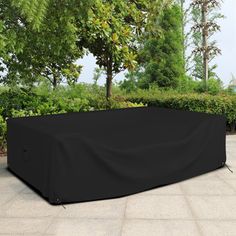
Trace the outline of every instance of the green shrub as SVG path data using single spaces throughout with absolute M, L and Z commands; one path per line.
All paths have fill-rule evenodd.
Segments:
M 30 113 L 42 115 L 51 114 L 81 111 L 86 111 L 90 109 L 89 101 L 85 98 L 79 97 L 80 94 L 78 92 L 78 97 L 74 96 L 73 97 L 73 92 L 70 96 L 68 91 L 61 89 L 59 93 L 59 91 L 53 91 L 43 92 L 37 93 L 37 91 L 27 91 L 20 89 L 5 91 L 0 94 L 0 107 L 2 110 L 1 115 L 4 117 L 13 117 L 12 111 L 23 111 L 27 114 Z
M 39 105 L 48 101 L 48 99 L 45 95 L 45 97 L 41 96 L 36 96 L 34 93 L 25 91 L 26 90 L 18 89 L 11 89 L 0 94 L 0 107 L 2 111 L 1 114 L 4 117 L 12 117 L 12 113 L 10 112 L 14 109 L 15 110 L 30 110 L 35 111 Z
M 128 108 L 137 107 L 141 107 L 146 106 L 142 103 L 138 103 L 129 101 L 127 101 L 122 97 L 118 97 L 112 98 L 108 100 L 106 98 L 100 97 L 95 97 L 97 98 L 93 100 L 93 99 L 90 100 L 91 110 L 98 110 L 115 109 Z
M 210 78 L 207 82 L 207 87 L 208 93 L 212 95 L 216 95 L 223 91 L 223 87 L 222 82 L 218 79 Z M 201 81 L 197 83 L 197 85 L 194 90 L 199 93 L 204 93 L 205 91 L 205 86 L 204 81 Z
M 196 87 L 197 89 L 198 85 L 200 82 L 192 79 L 192 78 L 186 76 L 182 76 L 184 77 L 179 78 L 178 82 L 178 86 L 177 86 L 176 90 L 181 93 L 190 93 L 196 91 Z
M 160 92 L 153 94 L 148 91 L 144 91 L 134 94 L 134 93 L 126 96 L 126 100 L 128 101 L 146 104 L 149 106 L 154 106 L 168 108 L 184 110 L 214 114 L 224 115 L 227 119 L 228 123 L 231 124 L 236 122 L 236 96 L 219 95 L 215 96 L 207 94 L 188 94 L 168 93 Z
M 40 113 L 36 113 L 31 110 L 16 110 L 14 109 L 10 112 L 12 113 L 12 117 L 25 117 L 34 116 L 41 115 Z
M 6 144 L 6 122 L 4 118 L 0 115 L 0 152 L 3 151 L 4 151 Z

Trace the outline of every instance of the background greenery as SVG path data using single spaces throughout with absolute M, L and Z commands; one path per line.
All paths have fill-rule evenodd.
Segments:
M 54 0 L 20 0 L 0 0 L 0 151 L 6 151 L 6 119 L 10 117 L 43 115 L 73 112 L 83 112 L 97 110 L 135 107 L 140 106 L 154 106 L 224 115 L 227 119 L 228 127 L 235 131 L 236 115 L 236 96 L 232 87 L 224 88 L 221 81 L 214 72 L 214 68 L 210 68 L 210 77 L 207 82 L 207 91 L 202 75 L 202 57 L 196 54 L 192 59 L 192 64 L 185 54 L 187 36 L 184 31 L 187 13 L 183 7 L 184 0 L 138 0 L 134 1 L 116 0 L 104 1 L 106 0 L 86 1 L 66 0 L 62 1 Z M 76 61 L 88 53 L 92 53 L 96 58 L 98 67 L 94 75 L 94 84 L 78 83 L 82 68 Z M 128 70 L 126 77 L 122 82 L 113 84 L 113 79 L 116 74 L 124 70 Z M 193 42 L 195 46 L 201 43 L 201 31 L 193 33 Z M 201 18 L 201 11 L 189 11 L 193 20 Z M 106 85 L 100 87 L 97 83 L 102 75 L 106 75 Z M 187 72 L 190 63 L 195 74 Z M 214 14 L 217 18 L 222 16 Z

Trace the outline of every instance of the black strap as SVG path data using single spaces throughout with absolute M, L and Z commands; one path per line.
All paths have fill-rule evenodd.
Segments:
M 233 172 L 226 163 L 225 165 L 230 172 L 233 173 Z
M 67 208 L 64 206 L 59 198 L 56 199 L 57 204 L 61 205 L 65 210 Z

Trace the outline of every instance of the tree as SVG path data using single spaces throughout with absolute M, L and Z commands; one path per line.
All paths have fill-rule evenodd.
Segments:
M 87 49 L 93 53 L 97 58 L 97 64 L 101 67 L 105 68 L 107 76 L 107 97 L 111 97 L 111 88 L 112 80 L 115 74 L 126 68 L 133 68 L 135 64 L 135 37 L 139 29 L 144 24 L 143 19 L 144 13 L 142 9 L 145 4 L 146 0 L 130 1 L 121 0 L 115 1 L 92 0 L 88 1 L 83 0 L 79 1 L 75 0 L 69 1 L 44 0 L 41 2 L 38 0 L 33 0 L 32 4 L 25 0 L 18 1 L 14 0 L 8 0 L 15 6 L 21 10 L 21 14 L 25 17 L 26 21 L 33 29 L 39 30 L 39 37 L 45 42 L 45 36 L 48 39 L 53 38 L 53 35 L 43 35 L 44 29 L 52 28 L 56 21 L 49 22 L 48 17 L 55 15 L 50 9 L 53 4 L 55 5 L 53 9 L 58 9 L 61 17 L 66 12 L 74 10 L 74 12 L 69 16 L 73 16 L 73 21 L 76 22 L 77 38 L 77 46 L 80 51 Z M 49 70 L 54 77 L 60 78 L 60 74 L 62 66 L 55 65 L 60 58 L 55 57 L 54 53 L 50 55 L 50 65 L 54 62 L 52 70 Z M 31 61 L 24 59 L 21 69 L 31 69 L 26 73 L 32 75 L 32 68 L 36 69 L 39 65 L 31 65 Z M 61 45 L 55 38 L 55 43 L 56 49 L 60 49 Z M 48 62 L 47 66 L 43 65 L 44 70 L 43 75 L 48 72 Z M 35 55 L 30 49 L 28 55 Z M 38 67 L 37 72 L 42 73 L 42 69 Z M 41 65 L 47 60 L 41 60 Z M 14 60 L 18 62 L 19 56 Z M 27 58 L 31 58 L 23 56 L 20 59 Z M 63 30 L 63 23 L 60 29 Z M 54 32 L 55 28 L 49 31 Z M 37 53 L 36 58 L 41 53 Z M 51 43 L 43 46 L 50 45 L 51 49 Z M 42 50 L 52 52 L 51 50 Z M 35 77 L 35 74 L 29 77 Z M 36 35 L 32 34 L 32 38 Z M 38 59 L 34 60 L 38 63 Z M 19 63 L 11 63 L 15 65 Z M 25 54 L 25 49 L 22 55 Z M 46 59 L 49 58 L 46 54 Z M 54 40 L 51 41 L 53 45 Z
M 183 53 L 183 59 L 185 71 L 186 75 L 188 73 L 191 67 L 190 62 L 190 60 L 191 56 L 187 54 L 189 53 L 187 51 L 190 45 L 191 30 L 190 32 L 188 29 L 188 24 L 190 23 L 191 17 L 191 7 L 189 1 L 183 0 L 177 0 L 177 2 L 180 6 L 182 18 L 181 19 L 182 26 L 181 27 L 182 35 Z
M 94 3 L 89 12 L 87 21 L 78 21 L 79 37 L 79 43 L 89 50 L 96 57 L 98 65 L 106 71 L 106 96 L 108 100 L 111 96 L 112 80 L 115 75 L 125 69 L 134 69 L 136 61 L 137 39 L 141 29 L 145 23 L 145 13 L 146 1 L 143 0 L 131 1 L 118 0 L 114 1 L 104 1 L 97 0 Z
M 54 3 L 58 3 L 61 8 L 60 10 L 65 10 L 70 9 L 70 10 L 74 9 L 76 11 L 75 12 L 79 13 L 79 16 L 83 18 L 87 13 L 88 8 L 91 6 L 92 0 L 63 0 L 65 1 L 59 0 L 58 1 L 52 0 L 34 0 L 28 1 L 30 0 L 10 0 L 11 4 L 11 5 L 16 7 L 21 11 L 22 15 L 26 17 L 26 19 L 31 25 L 34 29 L 39 29 L 42 23 L 46 18 L 47 12 L 50 8 L 50 6 L 54 1 Z
M 2 60 L 7 68 L 8 72 L 3 78 L 3 82 L 10 84 L 22 84 L 31 85 L 41 77 L 47 78 L 51 83 L 54 88 L 64 79 L 70 84 L 76 83 L 81 67 L 75 64 L 75 60 L 83 55 L 83 49 L 77 45 L 77 30 L 75 22 L 75 18 L 81 12 L 80 4 L 73 2 L 50 0 L 47 4 L 47 10 L 44 11 L 44 18 L 48 20 L 41 20 L 40 27 L 36 29 L 27 17 L 31 14 L 24 16 L 18 8 L 11 4 L 11 0 L 4 0 L 5 9 L 1 9 L 3 16 L 7 23 L 3 25 L 7 31 L 12 30 L 15 34 L 17 38 L 17 45 L 20 46 L 20 50 L 16 51 L 8 51 L 9 58 Z M 33 4 L 32 8 L 28 9 L 29 12 L 34 11 Z M 37 23 L 33 21 L 35 25 Z M 22 7 L 21 5 L 17 7 Z
M 10 53 L 19 52 L 21 49 L 21 45 L 17 44 L 17 40 L 16 31 L 15 27 L 10 28 L 8 27 L 10 23 L 12 18 L 16 19 L 13 11 L 14 10 L 9 8 L 9 1 L 5 0 L 0 0 L 0 78 L 1 80 L 2 74 L 6 68 L 3 62 L 3 61 L 7 61 L 10 57 Z M 17 9 L 14 9 L 16 15 L 18 13 Z
M 204 77 L 203 68 L 203 57 L 201 53 L 193 53 L 192 56 L 192 65 L 193 63 L 191 74 L 195 79 L 195 80 L 200 79 L 201 81 Z M 202 33 L 200 28 L 194 28 L 196 29 L 192 30 L 192 44 L 194 48 L 198 48 L 201 47 L 202 43 Z M 200 7 L 195 6 L 195 7 L 191 9 L 192 21 L 195 24 L 197 22 L 199 23 L 201 20 L 201 11 Z
M 13 81 L 16 76 L 20 78 L 19 81 L 34 82 L 34 78 L 41 76 L 47 77 L 55 87 L 65 76 L 64 71 L 68 72 L 73 75 L 76 70 L 73 63 L 75 58 L 81 56 L 84 49 L 86 49 L 94 54 L 97 59 L 97 64 L 106 71 L 107 79 L 107 98 L 111 97 L 112 80 L 116 74 L 125 69 L 133 69 L 136 64 L 137 51 L 139 47 L 139 41 L 144 32 L 151 31 L 153 20 L 158 14 L 159 7 L 163 7 L 168 2 L 172 0 L 131 0 L 127 1 L 121 0 L 97 0 L 93 1 L 77 0 L 32 0 L 30 4 L 28 0 L 7 0 L 12 8 L 14 7 L 20 11 L 19 18 L 13 22 L 17 32 L 18 44 L 22 43 L 22 49 L 17 53 L 8 53 L 12 56 L 6 63 L 8 70 L 7 81 Z M 54 12 L 56 8 L 59 12 Z M 77 48 L 75 50 L 75 41 Z M 73 76 L 68 78 L 76 78 Z
M 33 27 L 38 29 L 43 19 L 46 14 L 48 7 L 49 4 L 51 0 L 30 0 L 32 1 L 24 0 L 11 0 L 11 5 L 17 7 L 26 18 L 28 22 L 32 23 L 32 25 Z
M 135 74 L 139 76 L 140 87 L 147 88 L 152 84 L 156 84 L 160 87 L 170 87 L 175 88 L 178 83 L 178 79 L 184 76 L 183 44 L 182 33 L 182 16 L 180 6 L 177 4 L 171 4 L 166 7 L 163 12 L 159 17 L 158 21 L 156 21 L 156 28 L 159 29 L 159 35 L 150 35 L 148 39 L 144 42 L 144 46 L 139 53 L 139 57 L 140 67 L 138 68 L 139 72 Z
M 216 41 L 210 42 L 209 39 L 215 32 L 220 30 L 220 26 L 215 22 L 215 19 L 220 15 L 216 15 L 214 10 L 220 7 L 220 1 L 218 0 L 193 0 L 193 1 L 192 5 L 195 10 L 200 11 L 201 11 L 201 18 L 200 22 L 198 22 L 193 26 L 193 30 L 197 32 L 201 31 L 201 45 L 197 47 L 194 51 L 194 54 L 198 55 L 202 55 L 203 73 L 203 78 L 205 86 L 205 90 L 207 90 L 207 81 L 209 78 L 209 61 L 213 59 L 217 54 L 221 53 L 220 49 L 216 46 Z
M 97 86 L 98 82 L 98 81 L 102 76 L 104 72 L 103 69 L 102 69 L 98 67 L 97 67 L 94 69 L 93 78 L 94 83 L 93 84 Z

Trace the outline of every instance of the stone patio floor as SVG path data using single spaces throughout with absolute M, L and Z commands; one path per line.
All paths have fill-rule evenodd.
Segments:
M 66 210 L 61 206 L 52 206 L 31 190 L 24 184 L 6 170 L 6 158 L 0 158 L 0 235 L 31 235 L 94 236 L 167 236 L 171 235 L 176 236 L 196 236 L 200 235 L 209 236 L 236 236 L 236 135 L 227 137 L 227 163 L 235 173 L 231 173 L 226 167 L 210 173 L 175 184 L 163 187 L 126 197 L 116 199 L 66 205 Z

